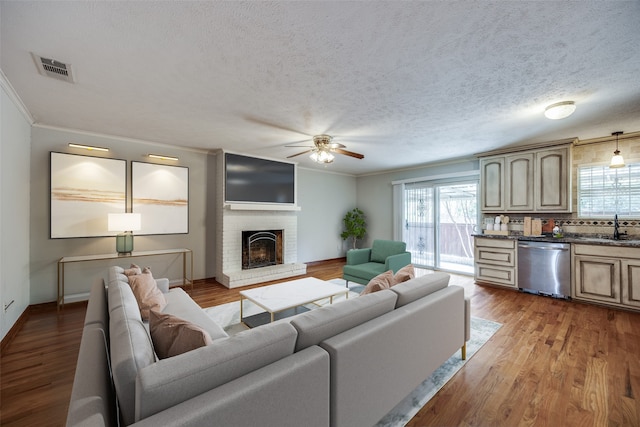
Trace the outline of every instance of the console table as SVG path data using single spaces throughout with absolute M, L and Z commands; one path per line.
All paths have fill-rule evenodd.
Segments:
M 177 249 L 169 249 L 149 251 L 135 251 L 124 255 L 116 253 L 78 256 L 62 257 L 58 262 L 58 273 L 57 306 L 58 310 L 64 306 L 65 290 L 65 267 L 68 263 L 92 261 L 102 260 L 131 258 L 163 255 L 182 254 L 183 262 L 183 269 L 182 286 L 190 285 L 193 292 L 193 254 L 191 249 L 183 248 Z M 187 255 L 189 255 L 189 275 L 187 275 Z

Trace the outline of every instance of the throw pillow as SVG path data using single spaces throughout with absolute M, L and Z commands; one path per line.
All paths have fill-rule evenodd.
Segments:
M 151 309 L 149 319 L 150 333 L 156 354 L 161 359 L 175 356 L 212 343 L 213 342 L 208 332 L 193 323 L 170 314 L 162 313 Z
M 157 286 L 155 281 L 149 269 L 145 267 L 145 271 L 141 274 L 135 275 L 129 277 L 129 284 L 136 298 L 141 314 L 142 320 L 148 320 L 149 316 L 149 311 L 153 309 L 160 311 L 167 305 L 166 299 Z
M 394 275 L 392 270 L 389 270 L 371 279 L 364 289 L 360 294 L 362 296 L 371 293 L 392 287 Z
M 415 271 L 413 266 L 414 265 L 410 264 L 397 271 L 398 272 L 394 275 L 393 284 L 392 286 L 409 280 L 415 278 Z
M 130 268 L 124 270 L 123 274 L 127 276 L 137 275 L 142 273 L 141 268 L 138 266 L 134 264 L 131 264 Z

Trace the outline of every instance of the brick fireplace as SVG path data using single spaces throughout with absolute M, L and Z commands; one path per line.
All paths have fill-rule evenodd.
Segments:
M 248 204 L 225 204 L 223 195 L 224 169 L 222 165 L 222 156 L 217 156 L 219 161 L 216 173 L 218 184 L 216 192 L 217 217 L 216 226 L 216 280 L 228 288 L 233 288 L 263 282 L 302 275 L 306 273 L 306 264 L 297 262 L 297 231 L 298 227 L 297 220 L 299 208 L 289 208 L 270 205 Z M 280 255 L 280 261 L 272 265 L 261 266 L 254 268 L 243 268 L 243 232 L 250 231 L 263 231 L 272 232 L 279 231 L 281 244 Z

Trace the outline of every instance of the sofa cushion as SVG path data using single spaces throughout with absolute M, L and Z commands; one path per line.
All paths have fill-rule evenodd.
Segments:
M 343 301 L 306 312 L 292 318 L 291 323 L 299 333 L 296 343 L 296 351 L 318 344 L 325 339 L 338 334 L 353 327 L 368 321 L 394 309 L 397 295 L 389 290 L 382 291 Z
M 371 279 L 360 294 L 360 296 L 366 295 L 371 293 L 390 288 L 393 284 L 394 275 L 392 270 L 389 270 Z
M 391 291 L 395 292 L 398 296 L 396 307 L 400 307 L 405 305 L 448 286 L 450 275 L 445 273 L 435 273 L 424 275 L 399 284 L 392 287 Z
M 135 264 L 131 264 L 129 269 L 124 269 L 123 274 L 128 277 L 130 276 L 142 274 L 142 269 L 138 266 Z
M 151 337 L 156 355 L 161 359 L 175 356 L 197 348 L 211 344 L 213 341 L 207 332 L 198 326 L 190 322 L 170 314 L 162 313 L 154 310 L 150 310 L 149 319 L 149 326 Z
M 136 420 L 142 419 L 199 395 L 207 391 L 268 365 L 293 353 L 296 337 L 296 330 L 289 323 L 278 323 L 261 326 L 224 339 L 216 340 L 210 345 L 171 358 L 165 359 L 141 369 L 137 382 L 135 399 L 138 405 L 136 409 Z
M 167 304 L 164 296 L 158 287 L 150 271 L 146 269 L 142 274 L 129 276 L 129 283 L 137 301 L 143 321 L 149 319 L 149 311 L 151 310 L 162 311 Z
M 127 317 L 142 321 L 137 301 L 130 286 L 129 286 L 127 282 L 115 281 L 110 284 L 108 288 L 108 298 L 109 312 L 113 313 L 116 309 L 123 308 Z
M 124 270 L 122 267 L 118 266 L 113 266 L 109 268 L 108 276 L 107 285 L 109 285 L 113 282 L 118 281 L 122 281 L 128 283 L 128 278 L 129 277 L 124 274 Z
M 374 240 L 372 245 L 371 252 L 371 262 L 385 263 L 387 257 L 393 255 L 404 253 L 406 250 L 406 243 L 401 241 L 379 240 Z
M 170 290 L 170 292 L 164 295 L 167 302 L 166 306 L 161 312 L 171 314 L 195 324 L 202 328 L 208 332 L 212 340 L 227 337 L 228 335 L 220 325 L 219 325 L 203 311 L 200 307 L 182 288 L 177 287 Z
M 410 264 L 397 271 L 393 278 L 394 285 L 410 280 L 415 278 L 415 270 L 413 265 Z
M 156 359 L 151 340 L 144 325 L 140 319 L 130 318 L 125 311 L 124 305 L 110 312 L 110 351 L 113 377 L 123 422 L 127 425 L 134 423 L 135 409 L 135 384 L 139 371 L 144 367 L 155 364 Z
M 348 276 L 359 277 L 364 279 L 369 280 L 376 276 L 385 272 L 385 263 L 366 262 L 368 263 L 353 265 L 345 265 L 343 268 L 343 275 Z

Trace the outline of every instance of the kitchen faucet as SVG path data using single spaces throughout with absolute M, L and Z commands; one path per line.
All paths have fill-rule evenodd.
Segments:
M 626 235 L 627 233 L 626 231 L 622 233 L 620 233 L 619 228 L 618 216 L 619 215 L 615 214 L 614 221 L 614 228 L 613 239 L 615 240 L 619 240 L 621 236 L 622 235 Z

